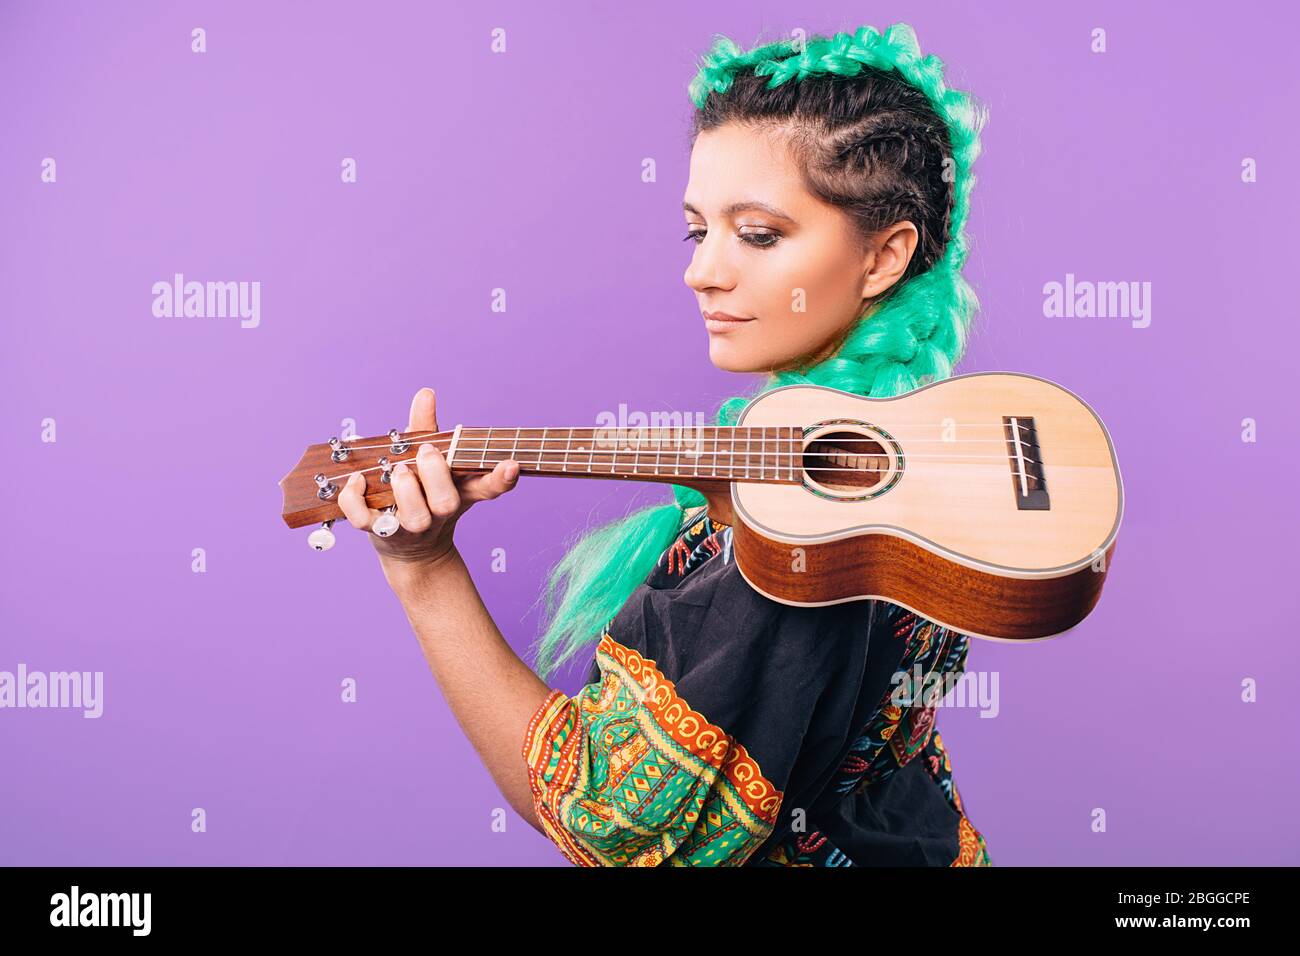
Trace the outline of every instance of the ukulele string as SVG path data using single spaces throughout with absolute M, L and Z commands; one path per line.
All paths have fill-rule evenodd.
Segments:
M 683 470 L 691 465 L 678 462 L 680 470 L 661 474 L 658 470 L 649 470 L 639 473 L 634 469 L 641 463 L 633 462 L 633 472 L 622 471 L 620 477 L 634 477 L 640 474 L 648 477 L 685 478 L 708 476 L 729 480 L 749 479 L 748 471 L 755 466 L 761 473 L 772 467 L 778 474 L 783 470 L 794 471 L 793 456 L 789 462 L 775 461 L 769 464 L 764 455 L 757 459 L 752 456 L 722 456 L 714 453 L 712 462 L 702 460 L 695 462 L 695 473 L 688 475 Z M 582 470 L 581 463 L 573 463 L 573 468 L 566 467 L 570 462 L 535 461 L 532 465 L 514 458 L 519 463 L 522 469 L 541 474 L 604 475 L 614 475 L 613 468 L 618 466 L 617 460 L 602 462 L 588 462 L 586 471 Z M 798 469 L 809 473 L 834 472 L 875 473 L 888 473 L 894 469 L 827 466 L 815 466 Z M 1007 455 L 991 456 L 944 456 L 904 455 L 904 461 L 920 459 L 925 460 L 992 460 L 1007 463 L 1011 460 Z M 383 471 L 382 464 L 366 468 L 357 469 L 327 477 L 327 481 L 375 471 Z M 389 464 L 394 470 L 398 464 L 410 463 L 417 460 L 413 457 L 390 460 Z M 481 460 L 477 467 L 486 469 L 510 458 L 489 462 Z M 488 450 L 505 452 L 504 447 L 468 450 L 483 451 L 485 457 Z M 610 466 L 610 471 L 592 471 L 593 465 Z M 734 474 L 735 468 L 743 468 L 747 474 L 739 478 Z M 455 467 L 466 473 L 474 466 L 462 464 Z M 725 462 L 728 467 L 729 475 L 721 475 L 721 465 Z M 542 469 L 545 464 L 560 465 L 559 469 Z M 1035 459 L 1024 457 L 1026 463 L 1043 464 Z M 885 455 L 861 455 L 860 457 L 878 459 Z M 605 451 L 599 453 L 617 455 L 628 452 Z M 1023 473 L 1013 470 L 1009 473 L 1014 477 L 1020 477 Z M 698 474 L 702 466 L 705 476 Z M 1032 475 L 1022 475 L 1027 478 L 1037 478 Z M 752 480 L 765 480 L 760 477 Z M 521 449 L 526 451 L 538 449 Z
M 624 472 L 617 477 L 627 478 L 644 476 L 678 480 L 685 478 L 707 478 L 722 481 L 772 483 L 790 483 L 796 479 L 770 478 L 758 476 L 713 473 L 707 472 L 701 475 L 678 473 L 662 473 L 647 471 L 642 473 Z M 800 468 L 799 471 L 811 474 L 846 471 L 857 474 L 870 473 L 886 474 L 893 469 L 823 467 Z M 614 472 L 592 472 L 564 469 L 547 471 L 540 468 L 521 465 L 521 469 L 540 475 L 553 474 L 572 475 L 577 477 L 610 475 Z M 381 466 L 357 470 L 330 477 L 326 481 L 379 470 Z M 1039 480 L 1039 476 L 1013 470 L 1007 473 L 1014 478 L 1024 477 L 1028 480 Z M 467 476 L 471 474 L 468 470 L 461 470 L 461 474 Z M 779 470 L 790 470 L 784 464 Z M 398 463 L 406 463 L 406 459 Z
M 455 432 L 440 431 L 419 435 L 413 434 L 403 435 L 399 433 L 398 442 L 410 444 L 432 439 L 435 444 L 442 439 L 452 440 Z M 890 433 L 896 440 L 911 442 L 934 442 L 949 443 L 962 441 L 969 442 L 996 442 L 1006 439 L 978 438 L 965 439 L 959 438 L 907 438 Z M 804 436 L 800 435 L 792 438 L 770 437 L 747 437 L 743 439 L 746 443 L 777 443 L 802 440 Z M 1012 423 L 997 424 L 987 423 L 943 423 L 932 426 L 938 428 L 961 427 L 995 427 L 1004 429 Z M 505 427 L 490 430 L 485 426 L 474 430 L 481 431 L 497 430 L 502 432 L 521 431 L 565 431 L 566 426 L 513 429 Z M 372 450 L 390 448 L 394 442 L 390 440 L 378 445 L 345 446 L 347 451 Z M 878 439 L 864 438 L 834 439 L 835 445 L 862 442 L 878 443 Z M 687 443 L 728 441 L 729 437 L 701 437 L 691 440 Z M 560 435 L 552 439 L 539 436 L 521 436 L 518 441 L 559 441 Z M 571 436 L 566 436 L 566 441 L 579 436 L 571 435 L 575 431 L 598 430 L 589 425 L 567 429 Z M 607 429 L 611 431 L 640 431 L 635 425 L 622 429 Z M 484 441 L 481 437 L 462 436 L 466 442 Z M 765 428 L 798 427 L 803 426 L 740 426 Z M 1017 423 L 1015 427 L 1019 430 L 1028 431 L 1028 426 Z M 669 433 L 683 431 L 675 427 L 666 427 Z M 342 440 L 343 442 L 365 440 L 360 437 Z M 649 436 L 645 442 L 652 443 L 657 440 Z M 733 443 L 740 440 L 732 439 Z

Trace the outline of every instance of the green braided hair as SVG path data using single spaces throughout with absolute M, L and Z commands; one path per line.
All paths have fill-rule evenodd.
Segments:
M 891 397 L 947 377 L 963 353 L 979 300 L 960 272 L 969 252 L 964 231 L 986 109 L 967 93 L 945 87 L 942 61 L 934 55 L 922 56 L 912 27 L 898 22 L 881 33 L 866 25 L 851 33 L 785 39 L 743 51 L 725 36 L 716 36 L 687 90 L 694 105 L 692 144 L 699 133 L 731 122 L 784 132 L 810 192 L 849 215 L 866 249 L 869 238 L 894 222 L 909 220 L 918 228 L 918 244 L 905 272 L 891 288 L 870 302 L 831 357 L 810 368 L 771 372 L 756 392 L 727 399 L 715 409 L 719 425 L 733 425 L 747 402 L 768 389 L 791 384 L 817 384 L 872 397 Z M 645 508 L 579 537 L 552 570 L 544 591 L 547 626 L 536 643 L 536 672 L 547 681 L 574 656 L 597 642 L 607 624 L 644 580 L 679 531 L 685 511 L 707 503 L 700 491 L 673 484 L 674 503 Z

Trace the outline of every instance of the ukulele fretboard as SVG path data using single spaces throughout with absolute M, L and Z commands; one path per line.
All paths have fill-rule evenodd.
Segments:
M 460 426 L 447 438 L 433 438 L 454 471 L 489 471 L 500 461 L 511 459 L 519 462 L 522 473 L 662 480 L 702 479 L 800 482 L 800 461 L 803 430 L 801 426 L 740 427 L 525 428 Z

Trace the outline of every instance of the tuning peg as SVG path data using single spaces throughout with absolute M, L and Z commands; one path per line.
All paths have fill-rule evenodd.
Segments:
M 318 497 L 323 500 L 328 500 L 334 497 L 338 491 L 338 486 L 333 483 L 323 473 L 313 476 L 318 488 Z
M 336 437 L 329 438 L 329 444 L 332 450 L 331 457 L 332 461 L 337 462 L 345 461 L 351 454 L 351 449 L 345 448 L 340 439 Z
M 380 481 L 384 484 L 391 484 L 393 470 L 394 466 L 387 457 L 381 457 L 378 462 L 382 469 Z
M 395 533 L 401 525 L 396 515 L 396 505 L 391 505 L 383 509 L 382 513 L 374 522 L 371 530 L 381 537 L 388 537 Z
M 390 442 L 390 452 L 395 455 L 404 453 L 410 446 L 410 442 L 402 441 L 399 437 L 399 431 L 395 428 L 390 430 L 389 434 Z
M 335 536 L 330 529 L 336 519 L 329 519 L 308 536 L 308 544 L 315 551 L 326 551 L 333 547 L 336 542 Z

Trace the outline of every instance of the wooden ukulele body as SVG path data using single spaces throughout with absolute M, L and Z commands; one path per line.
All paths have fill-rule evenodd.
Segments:
M 803 425 L 805 466 L 815 466 L 799 485 L 736 481 L 729 486 L 736 565 L 750 585 L 773 600 L 795 605 L 822 605 L 877 597 L 899 604 L 936 623 L 980 638 L 1018 642 L 1057 636 L 1080 622 L 1097 603 L 1112 555 L 1123 509 L 1122 481 L 1110 436 L 1100 418 L 1077 396 L 1053 382 L 1019 373 L 989 372 L 952 377 L 892 399 L 871 399 L 819 386 L 789 386 L 764 392 L 744 409 L 736 426 Z M 1017 449 L 1014 437 L 1032 435 L 1032 456 L 1027 442 Z M 819 439 L 828 457 L 817 457 Z M 835 463 L 818 472 L 817 461 Z

